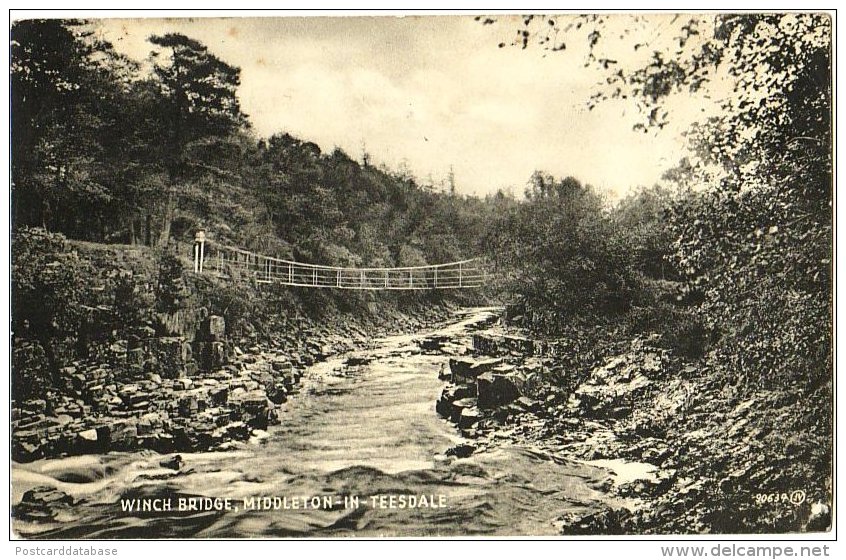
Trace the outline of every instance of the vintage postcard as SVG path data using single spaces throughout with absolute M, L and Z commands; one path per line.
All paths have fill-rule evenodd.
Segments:
M 33 540 L 527 537 L 830 534 L 833 511 L 833 12 L 621 13 L 284 14 L 257 17 L 202 13 L 195 17 L 12 16 L 10 28 L 11 150 L 11 538 Z

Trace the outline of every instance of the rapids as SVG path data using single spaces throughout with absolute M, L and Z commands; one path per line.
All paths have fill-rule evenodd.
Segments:
M 184 464 L 178 472 L 158 465 L 163 456 L 147 451 L 64 458 L 12 465 L 12 504 L 18 503 L 26 490 L 36 486 L 52 486 L 73 497 L 76 502 L 54 518 L 35 521 L 13 520 L 16 533 L 32 538 L 230 538 L 529 535 L 557 535 L 556 518 L 566 513 L 595 511 L 615 501 L 607 491 L 612 481 L 608 469 L 551 455 L 534 448 L 510 444 L 480 450 L 465 459 L 445 455 L 446 449 L 465 442 L 453 425 L 440 418 L 433 409 L 444 383 L 437 378 L 439 369 L 468 343 L 470 334 L 493 310 L 462 310 L 451 324 L 434 332 L 390 337 L 377 341 L 374 348 L 352 354 L 371 361 L 353 368 L 344 365 L 350 354 L 314 365 L 304 375 L 298 393 L 281 407 L 282 424 L 244 444 L 234 444 L 224 451 L 181 454 Z M 178 511 L 179 498 L 202 497 L 229 499 L 231 510 Z M 170 500 L 172 511 L 123 511 L 121 500 L 144 499 Z M 449 341 L 439 353 L 424 352 L 418 343 L 428 333 L 449 336 Z M 337 500 L 332 507 L 306 507 L 312 498 Z M 418 508 L 383 507 L 391 496 L 392 504 L 418 502 Z M 262 503 L 263 498 L 272 508 L 243 507 Z M 442 499 L 444 507 L 431 507 Z

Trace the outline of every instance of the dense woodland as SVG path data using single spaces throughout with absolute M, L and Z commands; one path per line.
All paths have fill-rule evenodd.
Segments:
M 523 195 L 464 196 L 453 184 L 438 188 L 402 172 L 372 165 L 368 153 L 355 158 L 339 149 L 328 150 L 282 131 L 268 138 L 258 138 L 238 103 L 239 69 L 214 56 L 205 45 L 178 33 L 149 37 L 152 65 L 123 57 L 84 21 L 35 20 L 14 22 L 11 30 L 12 158 L 14 325 L 39 331 L 43 344 L 73 331 L 73 307 L 88 298 L 69 288 L 86 284 L 83 268 L 44 267 L 50 248 L 34 227 L 80 241 L 146 246 L 161 258 L 160 274 L 180 275 L 166 255 L 192 239 L 195 228 L 204 227 L 215 240 L 272 255 L 327 265 L 397 266 L 436 263 L 483 255 L 497 274 L 482 297 L 509 305 L 508 315 L 522 325 L 549 336 L 572 336 L 594 350 L 641 333 L 657 333 L 661 344 L 712 377 L 719 388 L 732 387 L 734 404 L 760 390 L 786 390 L 778 402 L 797 407 L 795 433 L 815 434 L 808 451 L 823 493 L 830 459 L 832 359 L 832 201 L 831 22 L 824 14 L 700 16 L 673 20 L 676 37 L 641 64 L 623 66 L 603 52 L 612 30 L 608 16 L 526 17 L 516 31 L 492 17 L 479 20 L 517 38 L 499 47 L 525 49 L 525 56 L 568 56 L 567 47 L 580 40 L 589 46 L 587 61 L 604 78 L 587 104 L 590 108 L 608 99 L 626 99 L 641 110 L 636 129 L 650 135 L 673 117 L 664 105 L 674 94 L 699 95 L 719 75 L 732 86 L 720 101 L 720 112 L 688 132 L 693 155 L 667 171 L 664 179 L 613 203 L 575 177 L 554 177 L 540 170 L 528 178 Z M 161 309 L 168 297 L 160 282 L 151 301 L 141 306 L 137 286 L 116 282 L 112 301 L 131 322 L 144 306 Z M 224 309 L 249 311 L 233 294 Z M 634 50 L 647 46 L 621 36 Z
M 175 34 L 149 37 L 152 67 L 122 56 L 84 21 L 36 20 L 16 22 L 12 29 L 12 194 L 14 227 L 40 227 L 74 239 L 166 247 L 175 240 L 189 241 L 197 227 L 205 227 L 216 240 L 268 254 L 331 265 L 393 266 L 445 262 L 483 253 L 499 273 L 492 295 L 520 307 L 527 324 L 552 334 L 574 324 L 614 323 L 643 328 L 671 328 L 667 335 L 695 356 L 718 339 L 726 346 L 725 361 L 754 379 L 803 381 L 816 386 L 830 375 L 831 275 L 831 159 L 830 22 L 823 16 L 748 15 L 681 21 L 676 53 L 656 52 L 645 67 L 621 68 L 601 54 L 607 20 L 597 15 L 565 20 L 526 17 L 513 45 L 544 48 L 562 57 L 567 43 L 554 43 L 553 36 L 590 44 L 588 61 L 609 77 L 588 103 L 627 96 L 642 109 L 644 133 L 664 125 L 663 100 L 681 90 L 696 95 L 720 68 L 734 83 L 734 91 L 723 100 L 723 114 L 697 126 L 689 135 L 697 157 L 667 171 L 665 180 L 612 205 L 587 184 L 538 172 L 528 179 L 523 198 L 499 194 L 480 198 L 456 194 L 455 184 L 438 189 L 404 173 L 372 166 L 366 153 L 358 161 L 338 148 L 326 153 L 318 145 L 283 132 L 258 139 L 238 103 L 239 71 L 191 38 Z M 700 38 L 706 24 L 715 26 L 706 41 Z

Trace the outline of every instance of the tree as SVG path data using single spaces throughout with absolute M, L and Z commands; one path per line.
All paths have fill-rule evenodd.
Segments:
M 15 222 L 21 224 L 36 224 L 91 238 L 103 234 L 112 217 L 115 183 L 113 169 L 116 153 L 123 145 L 121 136 L 115 132 L 120 127 L 127 82 L 136 68 L 132 63 L 115 52 L 110 44 L 96 38 L 84 22 L 73 20 L 23 20 L 12 25 L 11 95 L 12 115 L 12 179 Z
M 237 88 L 240 83 L 240 70 L 222 61 L 208 51 L 206 46 L 181 34 L 172 34 L 150 36 L 149 41 L 164 51 L 153 51 L 152 57 L 155 61 L 155 74 L 160 85 L 162 95 L 169 108 L 161 113 L 168 133 L 164 144 L 168 147 L 165 162 L 170 184 L 165 207 L 160 244 L 167 244 L 177 202 L 176 191 L 189 179 L 201 163 L 191 158 L 190 148 L 210 138 L 224 136 L 246 125 L 246 116 L 242 113 L 237 95 Z
M 675 204 L 682 204 L 670 189 L 659 185 L 648 188 L 641 188 L 627 196 L 614 207 L 611 216 L 618 229 L 623 233 L 635 266 L 639 272 L 650 278 L 666 280 L 679 278 L 675 270 L 667 261 L 671 253 L 673 240 L 667 223 Z
M 526 190 L 524 202 L 514 206 L 490 228 L 486 245 L 488 253 L 494 255 L 500 274 L 506 277 L 504 289 L 517 298 L 531 317 L 535 327 L 553 333 L 566 323 L 585 321 L 594 323 L 627 311 L 635 286 L 628 255 L 599 196 L 588 186 L 571 177 L 560 180 L 541 172 L 534 173 Z
M 673 242 L 668 256 L 684 282 L 711 345 L 706 354 L 691 353 L 686 357 L 700 360 L 701 413 L 678 424 L 689 431 L 700 431 L 702 416 L 726 418 L 755 402 L 760 425 L 768 426 L 738 449 L 719 437 L 720 420 L 714 425 L 715 444 L 700 448 L 714 460 L 704 472 L 694 461 L 680 463 L 677 476 L 705 478 L 704 491 L 684 508 L 710 531 L 779 532 L 796 529 L 795 512 L 775 511 L 767 505 L 750 503 L 741 492 L 725 492 L 723 482 L 732 481 L 731 488 L 804 486 L 809 500 L 831 504 L 833 375 L 832 186 L 831 19 L 826 14 L 810 13 L 642 16 L 623 20 L 603 15 L 524 20 L 518 44 L 526 48 L 539 42 L 559 54 L 582 43 L 586 64 L 600 71 L 600 84 L 586 102 L 590 108 L 607 99 L 627 99 L 639 107 L 640 120 L 634 126 L 647 134 L 673 121 L 672 100 L 683 99 L 688 104 L 711 94 L 717 108 L 689 132 L 691 156 L 665 177 L 683 192 L 667 217 L 667 231 Z M 656 530 L 671 533 L 678 528 L 662 520 Z M 771 464 L 790 465 L 790 469 L 767 470 Z
M 535 44 L 559 54 L 584 40 L 585 63 L 605 76 L 587 102 L 589 109 L 607 99 L 629 99 L 639 107 L 642 119 L 634 126 L 646 132 L 664 126 L 672 116 L 668 102 L 675 96 L 714 95 L 718 110 L 690 132 L 691 160 L 672 175 L 698 192 L 668 218 L 673 244 L 672 261 L 688 282 L 704 299 L 701 311 L 713 328 L 723 333 L 727 357 L 748 382 L 781 383 L 791 378 L 812 390 L 831 376 L 831 358 L 823 349 L 830 348 L 831 315 L 832 189 L 831 70 L 831 20 L 825 13 L 790 14 L 740 14 L 650 16 L 630 17 L 621 28 L 620 16 L 525 17 L 514 44 L 526 48 Z M 793 349 L 791 361 L 778 358 L 785 347 Z M 627 50 L 626 62 L 614 55 Z

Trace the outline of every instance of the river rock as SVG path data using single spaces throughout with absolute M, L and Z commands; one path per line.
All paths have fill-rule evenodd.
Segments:
M 289 360 L 282 358 L 273 358 L 270 363 L 272 370 L 278 374 L 284 376 L 293 376 L 294 369 L 292 364 Z
M 161 467 L 173 470 L 180 470 L 184 464 L 184 462 L 181 456 L 177 454 L 162 460 L 159 463 Z
M 472 398 L 476 396 L 476 385 L 453 385 L 451 384 L 444 387 L 440 397 L 436 404 L 436 410 L 441 417 L 451 418 L 453 414 L 453 403 L 458 400 Z
M 471 407 L 462 409 L 458 421 L 458 427 L 463 429 L 472 427 L 477 423 L 484 418 L 484 414 L 476 407 Z
M 617 535 L 624 534 L 623 523 L 630 514 L 624 509 L 608 509 L 589 513 L 575 512 L 565 514 L 559 518 L 557 523 L 561 528 L 561 533 L 565 535 Z
M 540 409 L 540 403 L 525 396 L 521 396 L 513 402 L 522 409 L 526 411 L 535 412 Z
M 473 335 L 473 348 L 476 353 L 492 356 L 499 356 L 507 354 L 518 356 L 531 356 L 541 353 L 542 347 L 545 343 L 535 341 L 525 337 L 514 335 L 507 335 L 488 333 L 477 333 Z
M 450 419 L 454 422 L 458 422 L 464 409 L 469 408 L 475 408 L 477 405 L 477 398 L 463 398 L 452 402 L 450 412 Z
M 448 419 L 451 415 L 452 406 L 452 402 L 455 400 L 452 395 L 448 395 L 446 391 L 450 388 L 445 388 L 441 396 L 436 403 L 435 409 L 437 413 L 441 416 Z
M 74 499 L 67 494 L 55 488 L 47 486 L 38 486 L 25 492 L 20 502 L 14 509 L 14 517 L 28 521 L 36 522 L 54 518 L 61 512 L 74 505 Z
M 450 337 L 442 335 L 429 335 L 421 340 L 419 344 L 422 350 L 428 352 L 439 352 L 445 343 L 449 342 Z
M 351 356 L 346 359 L 345 365 L 350 366 L 358 366 L 365 365 L 371 362 L 374 359 L 370 356 Z
M 123 419 L 111 422 L 97 428 L 98 441 L 102 441 L 104 446 L 116 450 L 132 450 L 138 436 L 138 431 L 135 419 Z
M 500 373 L 488 372 L 478 377 L 476 383 L 479 406 L 482 408 L 491 408 L 508 404 L 516 400 L 521 396 L 522 379 L 517 372 L 505 373 Z
M 97 442 L 98 438 L 97 429 L 90 429 L 79 432 L 78 436 L 81 440 L 89 442 Z
M 445 453 L 446 456 L 453 456 L 459 458 L 466 458 L 470 456 L 476 449 L 475 445 L 467 444 L 459 444 L 448 449 Z
M 502 344 L 508 351 L 514 354 L 525 356 L 531 356 L 535 354 L 534 340 L 525 337 L 513 335 L 503 336 Z
M 274 384 L 273 386 L 266 389 L 267 398 L 274 404 L 278 405 L 287 402 L 287 392 L 284 386 L 279 384 Z
M 218 386 L 213 388 L 209 391 L 209 395 L 211 399 L 212 404 L 217 406 L 221 406 L 226 404 L 228 399 L 229 393 L 228 387 L 224 386 Z
M 174 389 L 181 390 L 187 390 L 191 388 L 193 384 L 193 380 L 189 378 L 181 378 L 183 379 L 178 379 L 174 381 L 174 386 L 173 384 Z
M 478 376 L 502 364 L 502 360 L 494 358 L 481 360 L 477 360 L 466 358 L 450 358 L 449 363 L 450 369 L 453 383 L 473 383 Z

